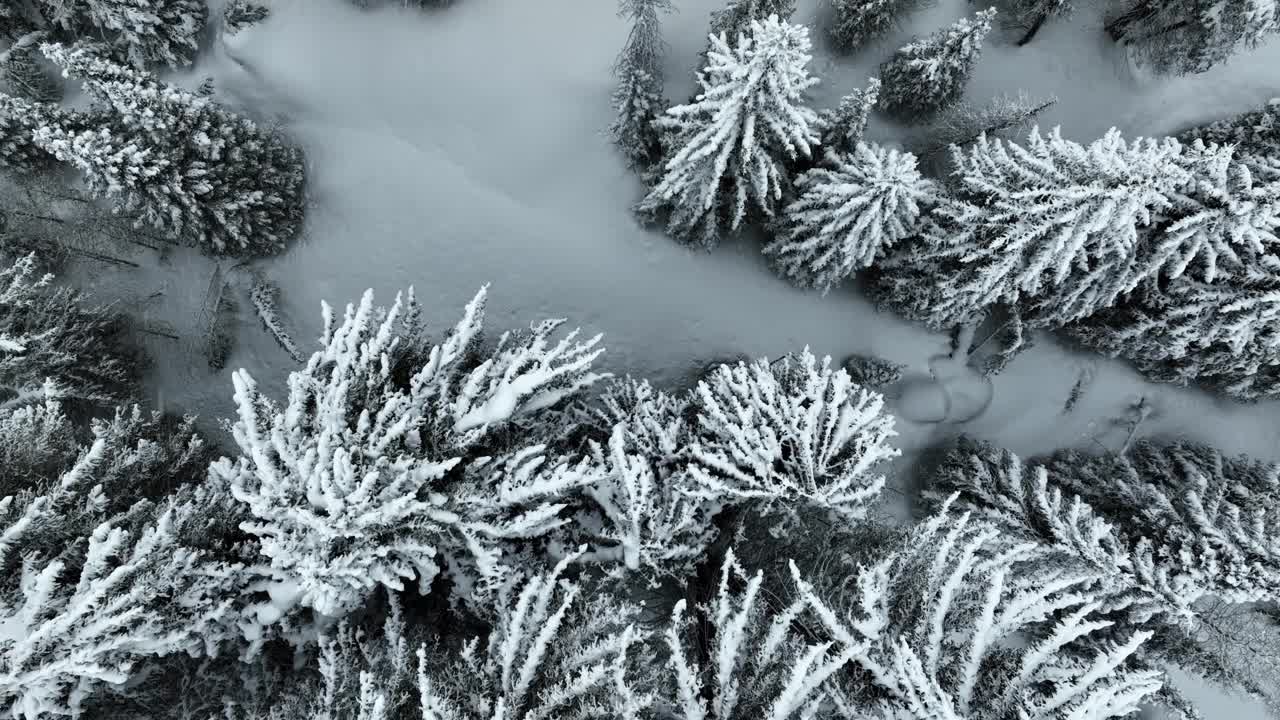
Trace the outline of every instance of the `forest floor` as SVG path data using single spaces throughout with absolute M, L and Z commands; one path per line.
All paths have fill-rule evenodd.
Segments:
M 265 122 L 279 122 L 308 152 L 312 204 L 304 238 L 285 254 L 256 265 L 282 289 L 280 315 L 306 353 L 319 333 L 321 299 L 341 308 L 371 286 L 383 303 L 411 284 L 432 327 L 449 328 L 478 287 L 491 282 L 487 326 L 493 333 L 545 317 L 565 317 L 588 332 L 605 332 L 604 369 L 646 376 L 660 384 L 684 383 L 709 362 L 743 355 L 776 357 L 807 345 L 840 361 L 851 353 L 870 353 L 907 365 L 917 378 L 927 378 L 931 358 L 947 351 L 950 339 L 877 312 L 851 287 L 824 296 L 791 288 L 760 257 L 758 237 L 731 238 L 713 253 L 691 250 L 636 224 L 629 210 L 643 189 L 609 142 L 611 64 L 628 31 L 612 0 L 467 0 L 441 11 L 355 9 L 345 0 L 273 0 L 270 19 L 226 40 L 175 82 L 192 87 L 212 75 L 220 99 Z M 968 423 L 898 422 L 905 471 L 919 450 L 962 431 L 1028 455 L 1070 446 L 1120 448 L 1129 430 L 1114 421 L 1141 399 L 1150 410 L 1138 435 L 1184 437 L 1261 458 L 1280 460 L 1280 401 L 1239 406 L 1194 390 L 1147 383 L 1121 362 L 1063 348 L 1047 336 L 994 379 L 991 406 Z M 1060 99 L 1039 120 L 1080 141 L 1092 141 L 1114 125 L 1128 136 L 1168 134 L 1194 123 L 1252 109 L 1280 92 L 1280 42 L 1246 53 L 1204 75 L 1175 79 L 1146 77 L 1103 35 L 1099 11 L 1085 6 L 1069 19 L 1049 22 L 1028 47 L 1014 47 L 1015 37 L 992 33 L 967 94 L 974 103 L 1019 90 Z M 237 347 L 225 372 L 210 372 L 199 350 L 201 308 L 216 262 L 186 250 L 139 269 L 97 269 L 84 280 L 105 290 L 129 287 L 128 309 L 182 339 L 152 337 L 148 395 L 159 408 L 200 414 L 207 424 L 232 413 L 230 369 L 244 367 L 279 397 L 293 362 L 266 334 L 242 298 Z M 877 65 L 913 33 L 930 31 L 976 9 L 967 0 L 945 0 L 912 15 L 900 32 L 850 57 L 836 57 L 826 49 L 816 0 L 801 0 L 794 20 L 814 27 L 814 105 L 827 108 L 875 74 Z M 677 0 L 678 12 L 666 17 L 668 98 L 678 102 L 690 96 L 714 0 Z M 1261 710 L 1219 696 L 1209 717 L 1262 718 Z M 874 119 L 867 133 L 876 142 L 897 143 L 917 132 Z M 1082 372 L 1093 376 L 1073 411 L 1063 406 Z M 1191 682 L 1193 695 L 1214 692 Z

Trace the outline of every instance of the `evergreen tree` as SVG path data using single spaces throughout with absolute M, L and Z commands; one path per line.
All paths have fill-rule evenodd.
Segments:
M 234 34 L 247 27 L 261 22 L 271 15 L 269 8 L 248 0 L 231 0 L 227 5 L 224 11 L 223 24 L 224 32 L 228 34 Z
M 1083 345 L 1113 357 L 1125 358 L 1149 379 L 1186 386 L 1193 385 L 1215 391 L 1239 401 L 1253 401 L 1280 396 L 1280 335 L 1275 332 L 1280 315 L 1280 283 L 1268 277 L 1211 284 L 1188 279 L 1141 288 L 1116 307 L 1102 311 L 1065 326 L 1065 333 Z
M 1255 176 L 1269 180 L 1280 179 L 1280 98 L 1274 98 L 1259 109 L 1203 126 L 1188 129 L 1177 135 L 1178 140 L 1189 145 L 1198 139 L 1206 144 L 1233 145 L 1238 158 L 1248 166 Z
M 741 35 L 751 35 L 753 31 L 752 26 L 754 22 L 764 23 L 771 15 L 784 22 L 789 21 L 795 10 L 795 0 L 730 0 L 725 8 L 712 12 L 710 28 L 711 36 L 721 36 L 730 48 L 737 44 Z
M 485 642 L 475 637 L 446 658 L 422 645 L 418 650 L 418 691 L 423 720 L 442 718 L 507 718 L 514 720 L 612 718 L 638 720 L 654 699 L 637 686 L 636 660 L 649 655 L 637 647 L 645 638 L 636 626 L 636 608 L 600 594 L 589 598 L 580 585 L 561 577 L 577 554 L 571 554 L 551 571 L 503 588 L 496 605 L 497 621 Z
M 871 113 L 878 99 L 880 90 L 880 81 L 875 78 L 870 78 L 866 88 L 857 90 L 843 97 L 837 109 L 824 111 L 820 115 L 822 128 L 821 143 L 824 148 L 840 152 L 853 152 L 861 141 Z
M 841 52 L 852 52 L 860 49 L 870 42 L 882 37 L 892 30 L 905 5 L 910 4 L 905 0 L 831 0 L 832 19 L 827 31 L 832 45 Z
M 781 232 L 763 251 L 772 258 L 781 272 L 799 285 L 827 290 L 871 264 L 900 241 L 916 233 L 924 213 L 933 204 L 936 192 L 932 182 L 921 177 L 913 155 L 859 143 L 851 155 L 829 152 L 823 165 L 802 175 L 796 184 L 799 197 L 783 211 Z
M 918 39 L 896 51 L 892 58 L 881 65 L 880 76 L 883 86 L 880 97 L 880 107 L 889 113 L 902 119 L 917 122 L 943 109 L 959 100 L 996 14 L 995 7 L 976 14 L 973 18 L 964 18 L 924 39 Z
M 631 28 L 615 65 L 615 71 L 623 77 L 627 69 L 640 69 L 659 82 L 662 78 L 662 62 L 666 47 L 661 31 L 661 14 L 674 10 L 671 0 L 619 0 L 619 16 L 630 20 Z
M 944 504 L 940 512 L 920 525 L 874 564 L 861 569 L 853 583 L 853 602 L 846 612 L 838 612 L 791 567 L 800 594 L 820 621 L 823 633 L 842 648 L 855 649 L 853 677 L 861 681 L 862 707 L 881 707 L 883 717 L 1000 719 L 1014 717 L 1055 719 L 1128 717 L 1162 687 L 1163 674 L 1134 661 L 1151 632 L 1130 632 L 1113 642 L 1102 633 L 1111 626 L 1087 590 L 1096 577 L 1087 567 L 1055 564 L 1035 543 L 1016 543 L 1002 536 L 999 528 L 965 514 L 957 516 Z M 842 717 L 858 717 L 852 707 Z
M 259 539 L 279 592 L 295 604 L 335 617 L 356 609 L 380 586 L 398 590 L 414 579 L 425 594 L 440 571 L 447 571 L 461 600 L 487 594 L 507 579 L 513 541 L 544 538 L 567 522 L 559 517 L 568 499 L 595 479 L 589 463 L 559 458 L 543 445 L 529 442 L 528 424 L 603 376 L 590 372 L 590 364 L 600 353 L 598 337 L 579 343 L 576 330 L 554 344 L 551 338 L 563 321 L 544 321 L 522 335 L 504 334 L 493 349 L 481 349 L 480 334 L 485 296 L 483 290 L 467 307 L 462 320 L 438 345 L 424 339 L 420 311 L 411 292 L 388 308 L 374 308 L 370 291 L 336 324 L 327 304 L 322 349 L 290 377 L 288 404 L 282 408 L 264 396 L 246 371 L 234 374 L 238 420 L 232 429 L 241 455 L 212 465 L 210 475 L 223 479 L 252 517 L 242 527 Z M 504 445 L 509 430 L 523 427 L 525 444 Z
M 1118 296 L 1165 269 L 1184 267 L 1204 253 L 1201 246 L 1176 247 L 1174 252 L 1156 254 L 1148 264 L 1136 264 L 1142 232 L 1175 203 L 1178 194 L 1194 177 L 1176 141 L 1138 140 L 1127 144 L 1115 130 L 1087 147 L 1062 139 L 1056 130 L 1046 138 L 1034 129 L 1026 147 L 981 138 L 967 154 L 954 150 L 956 187 L 936 210 L 923 238 L 909 252 L 890 259 L 875 288 L 883 303 L 938 328 L 974 321 L 986 308 L 998 304 L 1033 306 L 1036 323 L 1056 326 L 1112 305 Z
M 929 128 L 922 140 L 909 144 L 911 150 L 923 159 L 949 149 L 953 145 L 963 149 L 982 137 L 1006 139 L 1013 131 L 1029 131 L 1036 117 L 1056 103 L 1058 98 L 1034 99 L 1022 91 L 1014 95 L 1002 95 L 981 106 L 962 101 L 946 109 Z
M 659 81 L 643 69 L 629 66 L 621 70 L 619 84 L 612 97 L 616 117 L 609 129 L 612 137 L 632 166 L 644 169 L 650 168 L 661 159 L 661 140 L 654 123 L 665 104 Z
M 820 510 L 843 522 L 860 521 L 885 485 L 881 465 L 901 453 L 888 442 L 897 435 L 893 417 L 885 413 L 883 396 L 855 385 L 843 369 L 832 369 L 830 358 L 816 359 L 807 349 L 798 356 L 786 356 L 773 364 L 763 359 L 749 364 L 721 365 L 698 384 L 696 401 L 698 436 L 689 449 L 691 494 L 722 505 L 751 503 L 764 514 L 778 513 L 790 519 L 804 506 Z
M 299 230 L 302 218 L 304 172 L 301 153 L 249 121 L 193 93 L 158 82 L 154 77 L 95 56 L 88 50 L 45 45 L 43 51 L 68 73 L 82 78 L 89 93 L 113 113 L 109 121 L 89 130 L 49 118 L 34 133 L 35 144 L 81 170 L 92 192 L 116 199 L 118 207 L 140 212 L 140 219 L 169 234 L 209 248 L 216 253 L 277 253 Z
M 37 103 L 58 103 L 62 98 L 63 92 L 60 83 L 47 75 L 39 63 L 35 54 L 34 41 L 27 44 L 15 44 L 0 55 L 0 78 L 8 92 Z
M 1280 5 L 1272 0 L 1137 0 L 1129 9 L 1109 22 L 1106 28 L 1112 39 L 1122 43 L 1132 50 L 1138 60 L 1149 64 L 1158 71 L 1177 74 L 1191 74 L 1204 72 L 1227 59 L 1241 48 L 1253 48 L 1275 33 L 1280 32 Z
M 155 65 L 177 67 L 190 65 L 199 47 L 199 37 L 207 22 L 208 8 L 205 0 L 32 0 L 9 5 L 6 16 L 0 16 L 0 31 L 21 42 L 35 34 L 43 39 L 67 44 L 96 43 L 115 59 L 140 69 Z
M 713 36 L 707 67 L 698 78 L 703 91 L 691 104 L 671 108 L 655 123 L 665 135 L 668 152 L 661 179 L 637 208 L 644 214 L 668 213 L 667 231 L 678 238 L 714 247 L 722 231 L 739 229 L 750 208 L 771 216 L 783 194 L 786 162 L 808 156 L 818 140 L 816 113 L 802 103 L 804 91 L 818 82 L 807 72 L 810 45 L 806 28 L 785 23 L 775 15 L 763 21 L 752 21 L 750 36 L 733 48 L 723 36 Z
M 124 317 L 109 307 L 93 305 L 80 294 L 67 288 L 52 286 L 52 276 L 37 274 L 35 257 L 29 254 L 0 272 L 0 382 L 9 403 L 19 404 L 25 397 L 42 397 L 50 380 L 58 397 L 87 403 L 112 405 L 131 396 L 135 392 L 138 379 L 138 359 L 123 343 Z

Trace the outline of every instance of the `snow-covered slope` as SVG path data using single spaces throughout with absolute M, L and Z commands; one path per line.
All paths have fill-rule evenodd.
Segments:
M 850 288 L 824 297 L 791 288 L 772 274 L 758 253 L 758 238 L 740 238 L 709 254 L 688 250 L 635 224 L 628 210 L 641 191 L 603 134 L 609 120 L 610 64 L 627 30 L 610 3 L 579 0 L 470 0 L 438 13 L 397 9 L 362 13 L 340 0 L 275 0 L 273 18 L 218 47 L 187 79 L 215 76 L 221 98 L 267 120 L 279 120 L 306 147 L 311 163 L 312 208 L 306 235 L 292 251 L 261 266 L 282 288 L 282 316 L 302 342 L 318 333 L 320 299 L 341 304 L 371 286 L 386 298 L 410 283 L 443 328 L 480 284 L 492 283 L 489 327 L 499 329 L 559 315 L 607 336 L 606 367 L 677 383 L 711 360 L 742 354 L 775 356 L 808 344 L 820 353 L 873 352 L 927 373 L 929 358 L 945 350 L 947 340 L 876 312 Z M 1052 23 L 1025 49 L 995 36 L 980 62 L 969 95 L 975 100 L 1021 89 L 1062 98 L 1043 118 L 1084 141 L 1115 124 L 1129 134 L 1162 134 L 1202 119 L 1243 111 L 1280 91 L 1280 46 L 1267 46 L 1200 77 L 1141 80 L 1099 30 L 1097 15 L 1082 12 L 1068 22 Z M 1125 433 L 1108 422 L 1143 395 L 1155 410 L 1141 431 L 1184 435 L 1263 457 L 1280 458 L 1277 426 L 1280 404 L 1232 405 L 1195 391 L 1145 383 L 1123 364 L 1061 349 L 1046 339 L 996 379 L 993 405 L 964 429 L 1026 454 L 1079 443 L 1117 447 Z M 228 377 L 210 375 L 192 349 L 159 341 L 152 389 L 166 406 L 215 418 L 231 408 Z M 963 0 L 945 0 L 913 17 L 910 29 L 852 57 L 832 57 L 815 30 L 816 105 L 829 106 L 866 79 L 912 28 L 926 32 L 973 9 Z M 690 0 L 667 18 L 668 94 L 673 100 L 687 97 L 713 0 Z M 186 335 L 212 270 L 211 262 L 182 252 L 161 274 L 170 290 L 158 312 Z M 291 360 L 246 316 L 230 367 L 246 367 L 270 387 L 280 387 Z M 909 450 L 959 428 L 903 423 L 903 443 Z M 1096 370 L 1082 402 L 1068 415 L 1061 408 L 1082 366 Z M 890 142 L 905 131 L 874 119 L 869 135 Z M 820 10 L 803 1 L 796 19 L 813 20 Z

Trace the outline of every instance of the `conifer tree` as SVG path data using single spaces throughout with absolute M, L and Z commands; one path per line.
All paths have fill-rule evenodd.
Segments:
M 442 571 L 449 573 L 459 600 L 486 594 L 508 579 L 505 552 L 514 541 L 544 538 L 567 522 L 559 516 L 568 499 L 594 480 L 589 462 L 558 458 L 543 445 L 530 442 L 529 422 L 604 376 L 589 371 L 600 337 L 578 342 L 576 330 L 556 342 L 552 338 L 562 321 L 544 321 L 522 334 L 504 334 L 493 348 L 481 348 L 480 335 L 485 296 L 483 290 L 467 307 L 461 321 L 436 345 L 425 340 L 420 310 L 411 292 L 387 308 L 374 308 L 371 291 L 337 323 L 326 303 L 322 346 L 299 371 L 290 374 L 288 403 L 283 408 L 264 396 L 246 371 L 234 374 L 238 419 L 232 430 L 242 455 L 213 464 L 210 475 L 223 479 L 252 517 L 241 526 L 259 540 L 277 587 L 296 604 L 334 617 L 358 608 L 379 586 L 400 590 L 413 580 L 424 594 Z M 507 430 L 520 427 L 527 444 L 503 445 Z
M 1035 118 L 1058 102 L 1056 97 L 1036 99 L 1023 92 L 1012 95 L 1001 95 L 982 105 L 961 101 L 942 112 L 936 121 L 931 124 L 925 137 L 907 146 L 922 159 L 946 151 L 954 145 L 963 149 L 984 136 L 990 139 L 1006 139 L 1016 131 L 1029 132 Z
M 1112 19 L 1105 27 L 1112 39 L 1122 43 L 1132 50 L 1139 61 L 1150 64 L 1157 71 L 1175 74 L 1201 73 L 1222 62 L 1242 48 L 1253 48 L 1280 30 L 1280 5 L 1271 0 L 1137 0 L 1125 12 Z
M 821 112 L 820 117 L 822 126 L 821 143 L 824 148 L 840 152 L 853 152 L 862 139 L 871 113 L 878 100 L 880 89 L 880 81 L 875 78 L 869 78 L 866 88 L 857 90 L 843 97 L 837 109 Z
M 62 98 L 62 88 L 58 81 L 48 76 L 38 63 L 35 53 L 35 42 L 27 44 L 15 44 L 0 55 L 0 78 L 8 92 L 38 103 L 58 103 Z
M 852 608 L 840 613 L 791 567 L 800 595 L 820 620 L 823 633 L 842 648 L 858 648 L 852 661 L 862 682 L 862 707 L 881 707 L 885 717 L 998 719 L 1013 717 L 1057 719 L 1127 717 L 1162 687 L 1163 673 L 1134 662 L 1150 631 L 1129 632 L 1112 641 L 1102 633 L 1113 625 L 1087 591 L 1096 576 L 1086 567 L 1054 564 L 1034 543 L 1017 543 L 1002 537 L 999 528 L 965 514 L 951 514 L 945 502 L 940 512 L 915 528 L 886 555 L 857 574 Z
M 609 129 L 613 139 L 633 167 L 648 169 L 661 159 L 661 140 L 654 122 L 665 105 L 660 82 L 646 71 L 638 67 L 627 66 L 620 70 L 621 75 L 612 99 L 616 117 Z
M 752 22 L 763 22 L 775 14 L 780 21 L 789 21 L 795 10 L 795 0 L 729 0 L 725 8 L 712 12 L 710 30 L 712 36 L 722 36 L 731 48 L 738 43 L 740 35 L 752 35 Z
M 827 30 L 828 37 L 835 48 L 843 52 L 852 52 L 885 35 L 892 30 L 897 19 L 907 3 L 902 0 L 832 0 L 831 6 L 832 16 L 831 24 Z
M 21 403 L 24 397 L 44 395 L 47 381 L 53 381 L 53 391 L 60 398 L 100 405 L 112 405 L 131 396 L 136 389 L 138 360 L 123 342 L 124 317 L 109 307 L 93 305 L 80 294 L 68 288 L 53 286 L 51 276 L 37 274 L 35 255 L 29 255 L 0 271 L 0 384 L 12 403 Z
M 304 172 L 301 153 L 252 123 L 197 95 L 159 82 L 154 76 L 96 57 L 86 48 L 71 49 L 47 44 L 41 49 L 68 73 L 83 79 L 88 92 L 112 113 L 109 121 L 88 130 L 49 118 L 33 133 L 36 145 L 80 169 L 93 193 L 114 198 L 120 208 L 139 211 L 140 222 L 147 222 L 163 232 L 220 253 L 277 253 L 299 230 L 302 218 Z
M 199 37 L 208 19 L 208 6 L 203 0 L 74 0 L 32 0 L 12 5 L 6 17 L 0 17 L 0 28 L 18 40 L 36 32 L 46 40 L 69 44 L 88 42 L 97 44 L 114 58 L 139 69 L 152 66 L 180 67 L 191 64 L 199 47 Z
M 935 212 L 921 242 L 888 263 L 875 291 L 884 303 L 937 328 L 971 322 L 993 304 L 1035 305 L 1038 323 L 1055 326 L 1114 304 L 1116 298 L 1167 267 L 1183 267 L 1202 253 L 1199 246 L 1181 247 L 1150 264 L 1135 265 L 1143 229 L 1174 204 L 1177 195 L 1194 178 L 1176 141 L 1137 140 L 1129 144 L 1115 131 L 1086 147 L 1063 139 L 1056 130 L 1046 138 L 1034 129 L 1026 147 L 982 138 L 966 154 L 954 149 L 956 186 Z
M 928 37 L 916 40 L 900 49 L 887 61 L 881 65 L 880 78 L 883 85 L 880 96 L 880 107 L 888 113 L 907 121 L 919 122 L 959 100 L 996 14 L 996 8 L 990 8 L 938 31 Z
M 798 198 L 783 211 L 781 232 L 763 251 L 772 258 L 781 272 L 799 285 L 828 290 L 872 263 L 902 240 L 916 233 L 922 218 L 934 201 L 935 190 L 932 182 L 920 176 L 914 155 L 858 143 L 854 152 L 846 155 L 829 151 L 823 165 L 802 175 L 796 184 Z
M 1017 46 L 1024 46 L 1030 43 L 1042 27 L 1051 17 L 1068 15 L 1073 9 L 1073 0 L 1015 0 L 1010 9 L 1011 16 L 1006 19 L 1007 24 L 1024 32 L 1017 42 Z
M 1257 178 L 1268 180 L 1280 179 L 1280 98 L 1273 98 L 1261 108 L 1199 127 L 1190 128 L 1177 135 L 1178 140 L 1189 146 L 1199 139 L 1206 144 L 1231 145 L 1235 147 L 1236 156 L 1247 165 Z
M 1233 399 L 1248 402 L 1280 396 L 1280 335 L 1275 331 L 1280 314 L 1280 283 L 1262 276 L 1255 279 L 1231 280 L 1212 284 L 1191 279 L 1144 286 L 1116 306 L 1067 325 L 1064 330 L 1067 335 L 1088 348 L 1128 360 L 1149 379 L 1186 386 L 1193 385 L 1221 393 Z
M 270 8 L 248 0 L 231 0 L 224 9 L 223 24 L 224 33 L 234 34 L 247 27 L 261 22 L 270 16 Z
M 724 35 L 713 37 L 707 65 L 698 78 L 703 91 L 691 104 L 671 108 L 656 124 L 666 138 L 667 154 L 662 176 L 637 209 L 644 214 L 668 213 L 667 230 L 677 238 L 713 247 L 725 230 L 738 230 L 750 209 L 770 217 L 781 199 L 786 178 L 785 163 L 809 155 L 818 138 L 816 113 L 803 104 L 804 91 L 818 82 L 807 72 L 810 45 L 806 28 L 785 23 L 774 15 L 763 21 L 751 20 L 751 33 L 732 48 Z

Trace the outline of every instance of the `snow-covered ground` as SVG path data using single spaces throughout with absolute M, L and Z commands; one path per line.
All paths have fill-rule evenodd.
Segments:
M 362 13 L 343 0 L 274 0 L 272 18 L 216 47 L 181 83 L 192 85 L 212 74 L 222 99 L 265 121 L 279 120 L 309 153 L 312 200 L 306 235 L 289 253 L 257 265 L 282 288 L 281 315 L 304 345 L 320 331 L 320 300 L 343 305 L 371 286 L 388 303 L 396 291 L 412 284 L 428 315 L 442 330 L 451 324 L 479 286 L 491 282 L 488 327 L 496 331 L 552 315 L 606 334 L 605 369 L 672 383 L 684 381 L 709 361 L 742 354 L 776 356 L 808 344 L 820 354 L 874 353 L 927 373 L 929 359 L 947 349 L 947 339 L 878 313 L 851 288 L 824 297 L 792 288 L 774 276 L 759 255 L 757 238 L 737 238 L 711 254 L 690 250 L 636 225 L 629 212 L 642 187 L 608 142 L 610 65 L 628 30 L 610 0 L 467 0 L 439 13 L 393 9 Z M 984 413 L 962 426 L 900 422 L 905 469 L 915 450 L 962 429 L 1027 455 L 1078 444 L 1118 448 L 1126 432 L 1109 421 L 1142 396 L 1153 409 L 1140 433 L 1184 436 L 1263 458 L 1280 459 L 1280 402 L 1238 406 L 1198 392 L 1147 383 L 1121 363 L 1069 350 L 1045 338 L 994 380 L 994 401 Z M 1085 8 L 1069 21 L 1052 22 L 1024 49 L 993 35 L 969 89 L 974 102 L 1020 90 L 1061 100 L 1041 117 L 1071 138 L 1090 141 L 1115 124 L 1129 135 L 1157 135 L 1254 107 L 1280 92 L 1280 42 L 1243 55 L 1205 75 L 1176 79 L 1141 78 L 1102 33 L 1098 13 Z M 157 365 L 149 374 L 150 398 L 162 408 L 199 413 L 207 422 L 232 412 L 230 368 L 247 367 L 266 388 L 279 392 L 292 362 L 261 328 L 242 298 L 239 343 L 226 372 L 211 374 L 193 338 L 214 262 L 183 250 L 153 270 L 95 270 L 94 281 L 106 288 L 128 285 L 137 296 L 130 309 L 185 338 L 149 340 Z M 876 73 L 876 65 L 912 33 L 929 31 L 975 9 L 966 0 L 940 0 L 895 36 L 853 57 L 832 57 L 815 30 L 816 105 L 826 107 Z M 686 99 L 715 0 L 678 0 L 679 12 L 666 18 L 668 97 Z M 1074 412 L 1061 409 L 1080 372 L 1088 366 L 1095 377 Z M 876 120 L 870 138 L 893 143 L 905 131 Z M 795 20 L 810 22 L 821 12 L 813 0 L 801 0 Z M 1231 708 L 1237 720 L 1263 716 L 1254 708 Z

